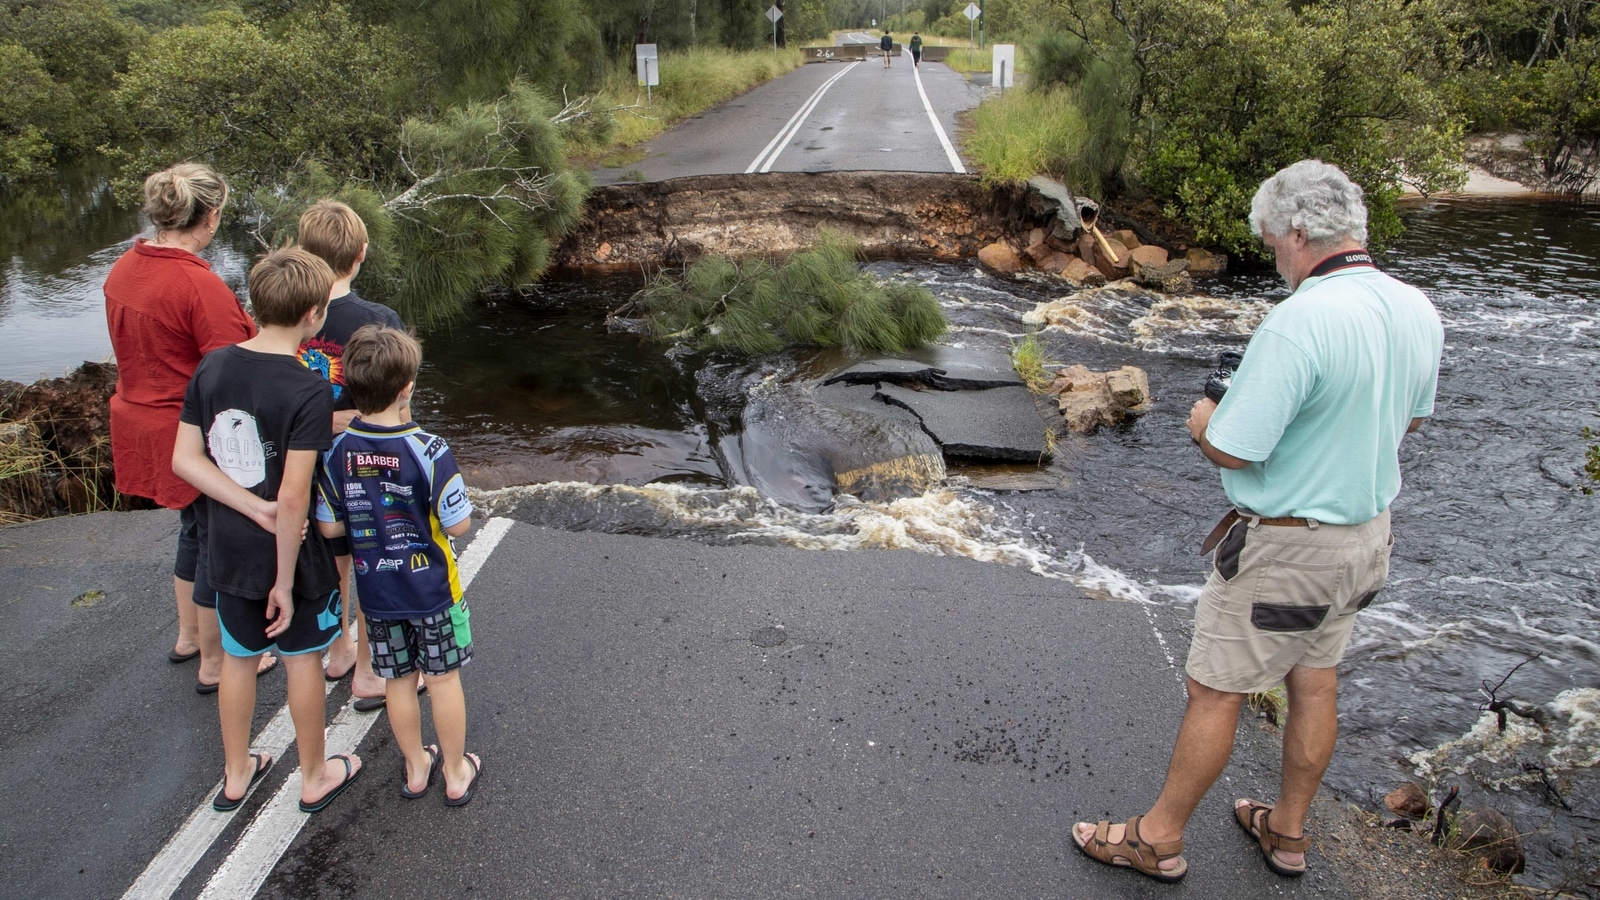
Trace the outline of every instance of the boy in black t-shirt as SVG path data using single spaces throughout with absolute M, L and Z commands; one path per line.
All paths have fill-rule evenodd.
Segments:
M 201 361 L 187 389 L 173 456 L 173 470 L 205 494 L 209 513 L 208 580 L 217 593 L 217 612 L 225 655 L 218 702 L 225 757 L 225 779 L 212 804 L 219 811 L 235 810 L 274 762 L 269 755 L 248 750 L 256 696 L 256 656 L 273 649 L 283 658 L 302 774 L 300 809 L 319 812 L 361 773 L 359 758 L 346 753 L 324 761 L 324 697 L 320 652 L 339 636 L 342 619 L 336 572 L 328 545 L 319 539 L 305 540 L 313 479 L 321 451 L 331 446 L 332 399 L 325 383 L 298 363 L 298 348 L 323 325 L 333 273 L 322 259 L 293 247 L 269 254 L 251 270 L 247 284 L 260 333 L 248 341 L 210 353 Z
M 404 331 L 400 318 L 391 308 L 362 299 L 351 288 L 368 253 L 368 232 L 362 219 L 346 204 L 326 198 L 308 207 L 298 220 L 296 244 L 324 260 L 335 274 L 325 323 L 317 334 L 302 343 L 299 352 L 300 362 L 331 384 L 334 399 L 333 434 L 343 433 L 357 412 L 345 384 L 344 351 L 352 335 L 364 325 L 381 325 Z M 338 680 L 354 672 L 351 690 L 355 710 L 366 712 L 385 706 L 385 683 L 372 671 L 370 646 L 359 610 L 351 639 L 335 641 L 329 648 L 325 674 L 329 680 Z M 349 539 L 341 537 L 332 541 L 342 594 L 348 606 L 355 607 L 360 599 L 351 589 Z

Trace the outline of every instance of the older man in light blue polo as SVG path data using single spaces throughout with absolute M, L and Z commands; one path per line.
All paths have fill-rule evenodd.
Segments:
M 1348 644 L 1357 612 L 1371 602 L 1387 577 L 1391 544 L 1388 509 L 1402 485 L 1397 452 L 1402 439 L 1432 413 L 1444 332 L 1435 308 L 1421 292 L 1379 271 L 1365 250 L 1366 216 L 1362 189 L 1334 166 L 1308 159 L 1283 169 L 1263 184 L 1253 199 L 1250 221 L 1293 293 L 1262 320 L 1221 403 L 1202 398 L 1192 408 L 1187 425 L 1206 458 L 1220 468 L 1224 491 L 1234 507 L 1206 541 L 1215 563 L 1199 602 L 1186 670 L 1189 700 L 1162 792 L 1148 812 L 1124 823 L 1077 823 L 1073 842 L 1090 857 L 1170 882 L 1183 878 L 1182 836 L 1189 817 L 1229 761 L 1242 698 L 1285 683 L 1290 699 L 1277 801 L 1235 800 L 1234 819 L 1258 844 L 1269 869 L 1291 878 L 1305 871 L 1305 817 L 1333 753 L 1337 732 L 1337 666 Z

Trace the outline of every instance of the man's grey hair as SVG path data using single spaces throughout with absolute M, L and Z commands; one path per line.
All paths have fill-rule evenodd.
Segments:
M 1365 247 L 1367 236 L 1367 210 L 1364 203 L 1364 190 L 1337 167 L 1318 160 L 1302 160 L 1279 171 L 1260 186 L 1252 201 L 1249 221 L 1253 233 L 1259 237 L 1265 234 L 1283 236 L 1302 228 L 1313 245 L 1338 244 L 1350 239 Z

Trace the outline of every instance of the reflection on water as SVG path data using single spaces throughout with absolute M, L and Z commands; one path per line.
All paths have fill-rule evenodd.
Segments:
M 1201 283 L 1212 297 L 1171 299 L 1123 290 L 1086 291 L 1044 336 L 1052 359 L 1102 369 L 1133 363 L 1147 370 L 1156 404 L 1137 422 L 1088 437 L 1066 435 L 1044 476 L 963 465 L 944 489 L 886 504 L 829 495 L 830 476 L 863 456 L 859 441 L 878 442 L 884 454 L 915 453 L 915 435 L 866 432 L 813 397 L 815 384 L 848 361 L 836 353 L 793 353 L 755 360 L 714 354 L 670 353 L 636 336 L 606 333 L 601 317 L 634 289 L 631 280 L 551 281 L 537 304 L 484 307 L 451 328 L 424 335 L 426 359 L 416 403 L 419 421 L 448 437 L 477 488 L 531 484 L 494 497 L 495 509 L 553 526 L 836 549 L 891 547 L 993 560 L 1071 582 L 1095 597 L 1149 603 L 1192 605 L 1206 571 L 1196 545 L 1225 505 L 1216 471 L 1194 450 L 1182 423 L 1219 349 L 1242 349 L 1255 316 L 1287 291 L 1271 274 Z M 1402 449 L 1405 487 L 1394 508 L 1396 553 L 1390 585 L 1362 618 L 1342 671 L 1341 743 L 1327 782 L 1338 794 L 1371 805 L 1422 765 L 1439 781 L 1508 812 L 1528 838 L 1531 880 L 1548 885 L 1596 859 L 1572 843 L 1600 838 L 1599 736 L 1593 691 L 1600 685 L 1599 499 L 1576 491 L 1586 426 L 1600 426 L 1600 313 L 1600 206 L 1503 201 L 1428 203 L 1407 211 L 1408 233 L 1381 263 L 1430 292 L 1445 321 L 1447 342 L 1436 415 Z M 67 193 L 0 216 L 7 256 L 0 295 L 0 379 L 54 375 L 106 351 L 98 285 L 136 223 L 102 211 L 93 196 Z M 935 292 L 953 325 L 948 343 L 1000 351 L 1029 329 L 1022 318 L 1040 303 L 1068 297 L 1058 281 L 996 279 L 969 265 L 875 263 L 874 276 L 920 282 Z M 1481 731 L 1479 691 L 1537 652 L 1500 693 L 1566 716 L 1536 741 L 1522 734 L 1513 750 Z M 244 241 L 207 252 L 229 281 L 239 286 L 251 249 Z M 23 236 L 52 231 L 54 221 L 74 251 Z M 980 482 L 1046 489 L 978 489 Z

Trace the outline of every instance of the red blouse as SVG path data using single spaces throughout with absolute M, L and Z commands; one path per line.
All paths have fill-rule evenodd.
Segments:
M 257 328 L 236 297 L 203 259 L 181 249 L 151 245 L 141 238 L 113 266 L 104 285 L 108 330 L 119 367 L 117 387 L 111 399 L 111 434 L 116 487 L 120 492 L 153 499 L 166 508 L 181 508 L 193 502 L 200 493 L 172 472 L 172 456 L 184 391 L 203 354 L 255 336 Z

